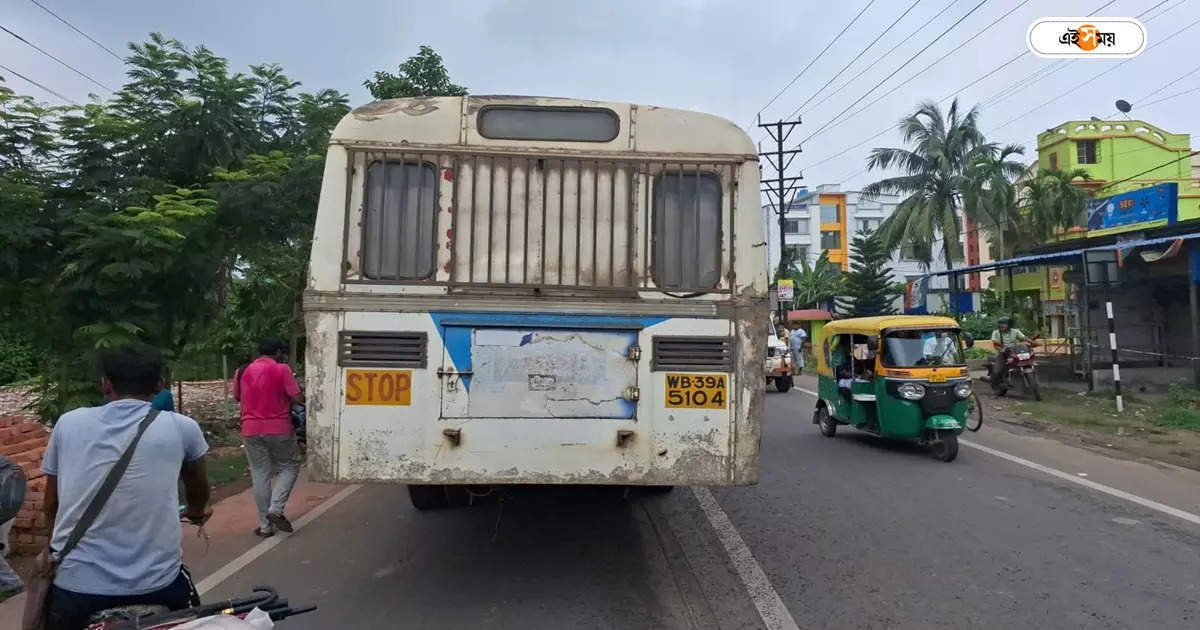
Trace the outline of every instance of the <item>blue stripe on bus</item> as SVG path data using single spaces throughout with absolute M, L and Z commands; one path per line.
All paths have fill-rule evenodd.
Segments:
M 429 312 L 445 347 L 446 352 L 456 371 L 461 372 L 472 370 L 471 348 L 472 344 L 472 330 L 477 327 L 536 328 L 561 328 L 578 330 L 595 329 L 622 329 L 635 330 L 649 328 L 670 318 L 659 316 L 578 315 L 562 314 L 442 312 Z M 464 388 L 469 391 L 471 378 L 468 374 L 460 377 Z

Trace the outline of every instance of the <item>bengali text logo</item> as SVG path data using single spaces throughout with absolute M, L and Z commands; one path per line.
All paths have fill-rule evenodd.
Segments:
M 1027 41 L 1032 52 L 1041 57 L 1073 58 L 1127 58 L 1139 54 L 1146 46 L 1146 33 L 1144 25 L 1134 18 L 1101 18 L 1050 17 L 1036 20 L 1027 31 Z

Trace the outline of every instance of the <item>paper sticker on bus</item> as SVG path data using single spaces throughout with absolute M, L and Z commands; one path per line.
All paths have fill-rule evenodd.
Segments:
M 665 375 L 666 381 L 666 408 L 725 409 L 727 404 L 727 376 L 723 374 L 685 374 L 669 373 Z
M 401 406 L 410 406 L 411 400 L 412 370 L 376 370 L 348 369 L 346 373 L 345 404 L 350 405 Z

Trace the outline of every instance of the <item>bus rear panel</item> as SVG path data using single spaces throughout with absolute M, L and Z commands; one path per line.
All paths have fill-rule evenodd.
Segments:
M 767 316 L 757 162 L 746 134 L 726 121 L 703 114 L 622 104 L 509 97 L 452 97 L 385 101 L 354 110 L 335 130 L 326 162 L 306 298 L 309 468 L 318 480 L 436 484 L 535 484 L 742 485 L 756 482 L 762 391 L 762 331 Z

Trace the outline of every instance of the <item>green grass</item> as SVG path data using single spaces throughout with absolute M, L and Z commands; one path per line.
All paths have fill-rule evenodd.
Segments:
M 1176 383 L 1170 386 L 1168 397 L 1168 404 L 1163 407 L 1155 420 L 1158 425 L 1165 427 L 1200 431 L 1200 391 L 1183 383 Z
M 1041 390 L 1043 401 L 1022 400 L 1014 405 L 1015 410 L 1032 414 L 1031 418 L 1074 426 L 1106 434 L 1131 433 L 1146 422 L 1151 414 L 1151 407 L 1137 397 L 1125 397 L 1125 413 L 1118 416 L 1113 395 L 1108 392 L 1094 392 L 1082 396 L 1075 392 L 1046 387 Z
M 245 456 L 241 452 L 210 459 L 207 463 L 207 472 L 211 486 L 219 486 L 234 482 L 247 476 L 246 469 L 247 464 Z
M 1161 412 L 1157 418 L 1157 422 L 1160 426 L 1173 428 L 1186 429 L 1196 431 L 1200 431 L 1200 410 L 1186 408 L 1172 407 L 1168 407 Z

